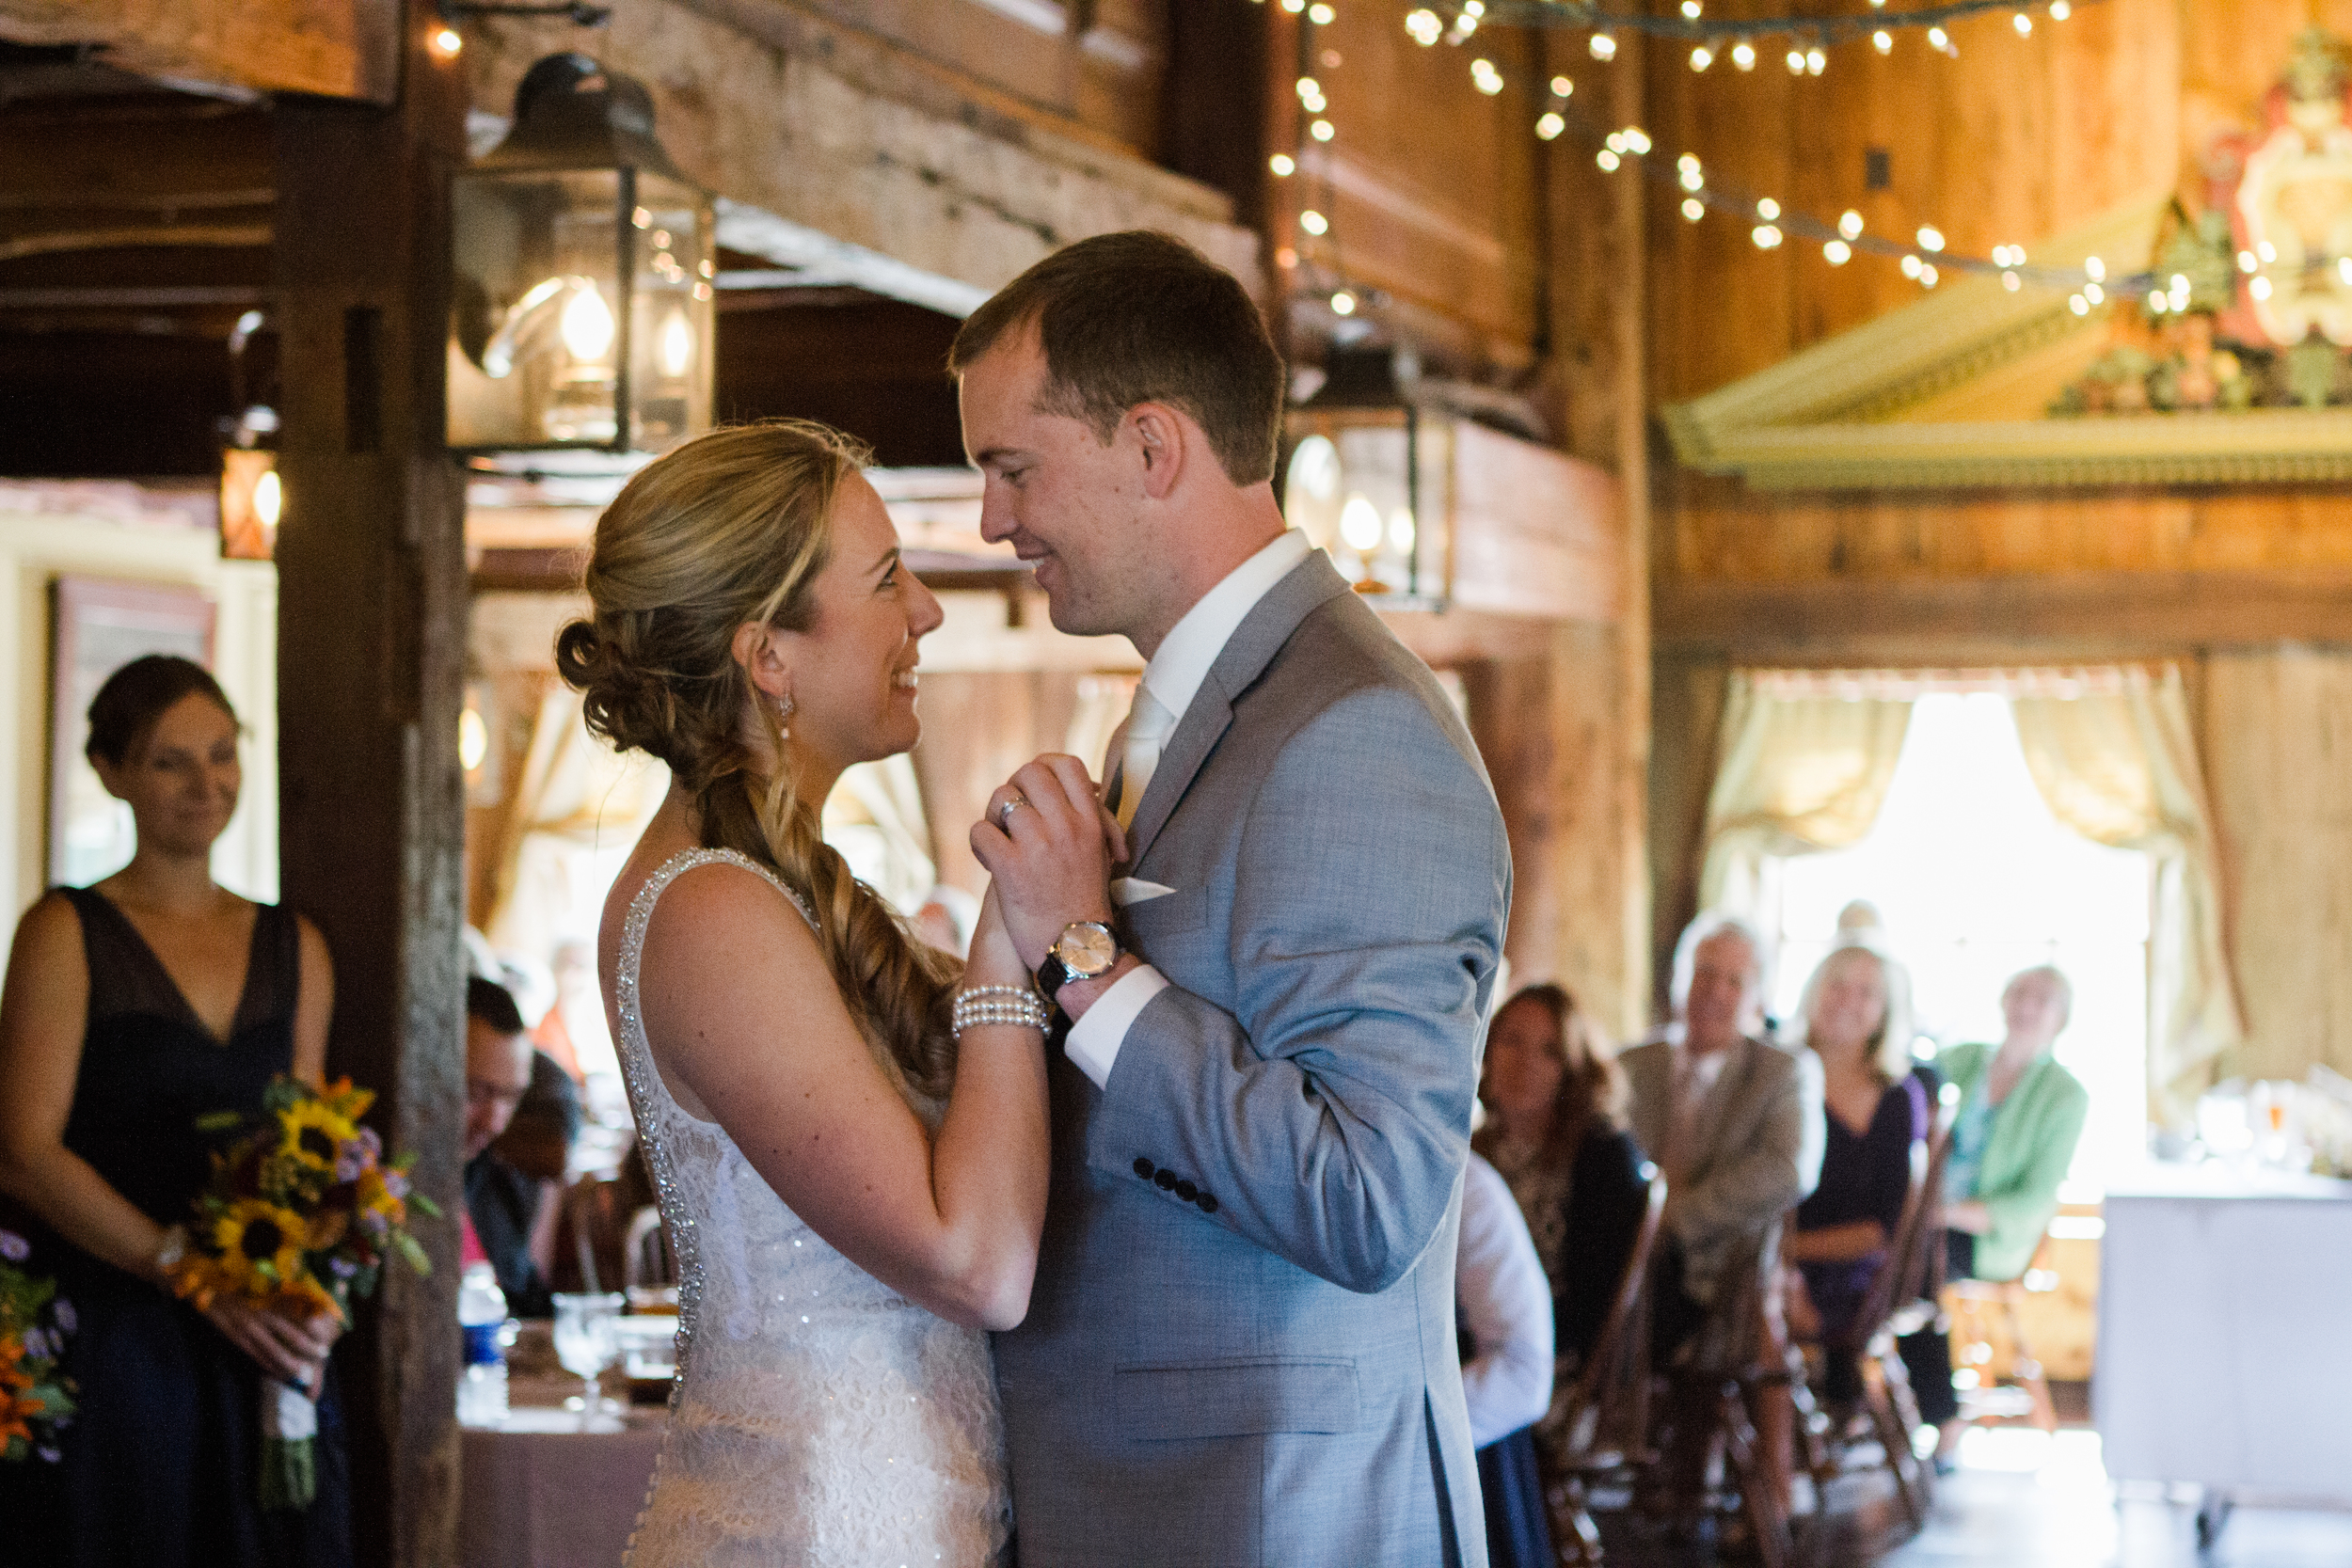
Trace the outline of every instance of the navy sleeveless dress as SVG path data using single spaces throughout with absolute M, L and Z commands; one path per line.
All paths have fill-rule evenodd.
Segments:
M 63 1434 L 59 1465 L 0 1465 L 0 1505 L 8 1559 L 30 1539 L 46 1543 L 21 1560 L 99 1568 L 346 1568 L 352 1561 L 345 1437 L 331 1368 L 319 1416 L 316 1500 L 308 1511 L 262 1513 L 258 1504 L 261 1370 L 190 1307 L 47 1234 L 35 1242 L 79 1316 L 65 1362 L 79 1389 L 79 1418 Z M 293 911 L 270 905 L 258 910 L 243 994 L 227 1041 L 214 1038 L 128 918 L 96 891 L 62 889 L 80 918 L 90 980 L 87 1027 L 65 1144 L 129 1201 L 161 1225 L 185 1223 L 209 1175 L 213 1142 L 196 1129 L 197 1118 L 222 1110 L 257 1111 L 270 1078 L 291 1068 L 299 973 L 299 923 Z

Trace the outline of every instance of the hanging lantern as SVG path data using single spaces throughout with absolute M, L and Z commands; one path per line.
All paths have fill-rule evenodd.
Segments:
M 710 427 L 716 243 L 710 198 L 677 171 L 654 136 L 652 101 L 642 85 L 573 53 L 539 60 L 517 87 L 515 124 L 500 146 L 452 182 L 455 290 L 449 359 L 449 445 L 471 452 L 583 449 L 621 453 L 658 453 Z
M 1451 421 L 1425 415 L 1411 393 L 1419 366 L 1409 352 L 1384 348 L 1333 348 L 1322 387 L 1285 416 L 1284 515 L 1354 578 L 1357 591 L 1441 605 L 1449 595 L 1449 510 L 1444 493 L 1450 467 Z

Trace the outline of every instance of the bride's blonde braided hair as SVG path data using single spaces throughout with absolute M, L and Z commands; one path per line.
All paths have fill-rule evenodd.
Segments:
M 820 424 L 788 420 L 723 429 L 691 441 L 639 471 L 599 518 L 585 578 L 591 618 L 565 625 L 556 641 L 559 674 L 582 693 L 587 727 L 623 750 L 642 750 L 662 760 L 696 803 L 704 846 L 736 850 L 771 867 L 810 901 L 822 951 L 847 1006 L 880 1055 L 923 1098 L 943 1099 L 953 1083 L 954 1053 L 946 1019 L 958 969 L 955 959 L 914 940 L 895 914 L 820 836 L 821 801 L 800 798 L 785 743 L 785 724 L 733 656 L 735 632 L 748 623 L 804 633 L 814 624 L 813 582 L 830 557 L 830 516 L 838 487 L 869 455 L 852 438 Z M 779 764 L 769 777 L 741 732 L 746 711 L 756 712 Z

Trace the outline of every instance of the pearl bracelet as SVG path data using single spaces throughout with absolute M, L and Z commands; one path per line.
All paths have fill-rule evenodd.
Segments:
M 952 1033 L 959 1040 L 966 1027 L 992 1025 L 1009 1025 L 1044 1030 L 1049 1017 L 1046 1002 L 1031 989 L 1002 986 L 978 986 L 959 990 L 953 1002 L 951 1017 Z

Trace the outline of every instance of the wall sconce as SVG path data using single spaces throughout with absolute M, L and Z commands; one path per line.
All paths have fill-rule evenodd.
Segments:
M 1419 365 L 1408 350 L 1334 347 L 1327 357 L 1326 380 L 1313 395 L 1285 414 L 1284 515 L 1353 577 L 1360 594 L 1397 595 L 1420 608 L 1439 608 L 1450 595 L 1450 511 L 1444 496 L 1452 428 L 1445 420 L 1425 417 L 1413 394 Z
M 584 449 L 657 454 L 711 425 L 716 242 L 710 198 L 676 170 L 654 135 L 652 102 L 642 85 L 575 53 L 539 60 L 517 87 L 514 126 L 501 145 L 452 182 L 455 292 L 449 353 L 449 445 L 460 453 Z
M 228 444 L 223 451 L 223 468 L 219 491 L 220 547 L 224 559 L 272 561 L 283 502 L 281 482 L 276 468 L 274 447 L 279 423 L 273 408 L 259 404 L 247 407 L 234 421 L 223 420 Z M 239 323 L 240 337 L 249 335 L 245 322 Z M 242 341 L 232 339 L 232 347 L 242 349 Z

